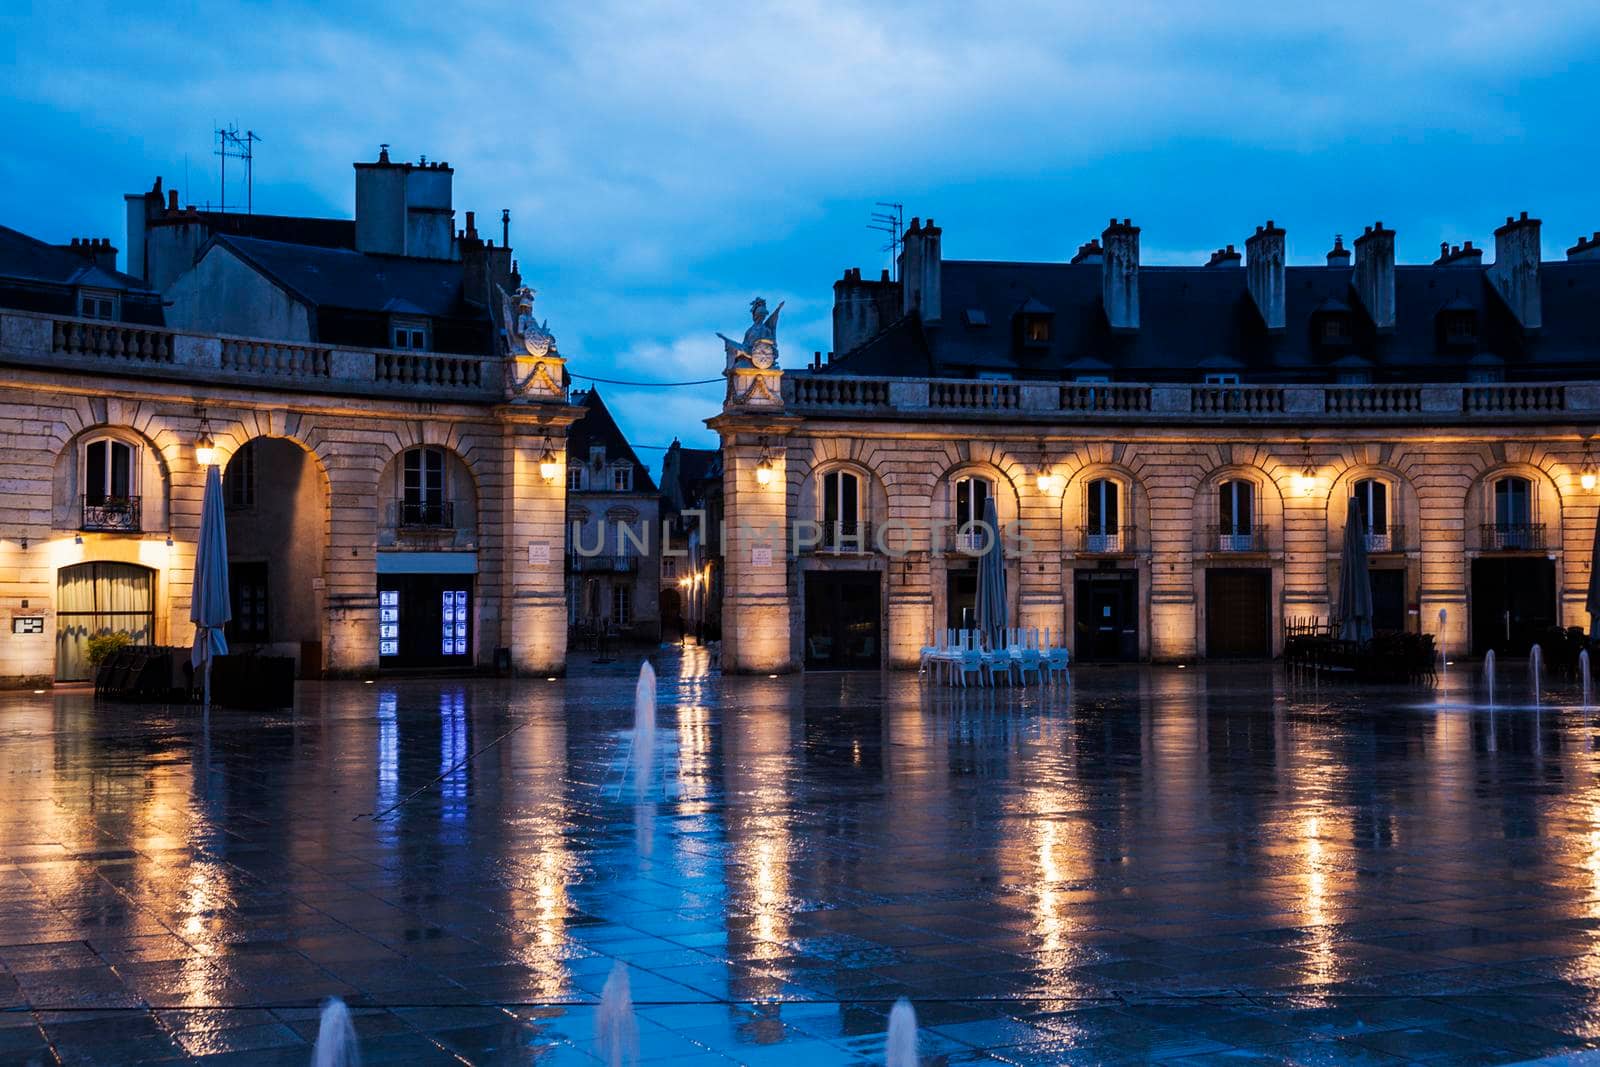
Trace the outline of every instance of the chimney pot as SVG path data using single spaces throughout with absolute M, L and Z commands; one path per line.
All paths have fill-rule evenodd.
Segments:
M 1114 217 L 1102 236 L 1101 276 L 1103 309 L 1113 331 L 1136 331 L 1140 325 L 1139 298 L 1139 230 L 1126 218 L 1119 227 Z
M 1395 326 L 1396 314 L 1395 287 L 1395 233 L 1385 229 L 1381 221 L 1368 228 L 1355 243 L 1354 287 L 1362 304 L 1379 333 L 1390 333 Z
M 1246 241 L 1245 258 L 1247 287 L 1267 329 L 1274 332 L 1281 331 L 1286 326 L 1286 247 L 1285 232 L 1277 228 L 1270 219 L 1265 226 L 1258 226 L 1255 233 Z

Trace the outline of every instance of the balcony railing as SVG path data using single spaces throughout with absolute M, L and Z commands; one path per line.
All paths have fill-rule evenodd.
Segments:
M 836 415 L 854 412 L 879 417 L 898 414 L 928 419 L 1012 417 L 1026 419 L 1170 423 L 1175 420 L 1272 422 L 1288 424 L 1336 424 L 1423 421 L 1430 426 L 1483 420 L 1531 422 L 1562 414 L 1600 415 L 1600 383 L 1241 384 L 1089 382 L 875 377 L 789 370 L 782 381 L 785 407 L 798 414 Z
M 85 531 L 118 532 L 141 532 L 141 498 L 104 498 L 95 502 L 84 496 L 82 502 L 81 529 Z
M 1086 527 L 1079 527 L 1078 550 L 1081 554 L 1117 555 L 1131 553 L 1136 543 L 1136 528 L 1132 526 L 1114 527 Z
M 850 522 L 837 521 L 830 523 L 819 523 L 816 528 L 804 528 L 799 531 L 807 537 L 816 536 L 815 544 L 809 544 L 797 538 L 797 546 L 800 552 L 812 554 L 822 553 L 839 555 L 872 553 L 875 549 L 871 524 L 860 521 Z
M 943 551 L 964 555 L 975 556 L 984 554 L 995 541 L 996 533 L 985 523 L 974 521 L 962 524 L 947 524 L 943 529 L 938 545 Z
M 1369 529 L 1365 534 L 1366 549 L 1369 554 L 1379 554 L 1405 551 L 1405 527 L 1392 524 L 1386 527 Z
M 1211 551 L 1222 553 L 1248 553 L 1266 551 L 1265 531 L 1257 528 L 1242 531 L 1232 526 L 1213 525 L 1208 529 L 1208 542 Z
M 504 359 L 495 355 L 356 348 L 305 341 L 187 332 L 159 327 L 6 311 L 0 311 L 0 363 L 188 381 L 233 382 L 257 388 L 295 389 L 334 394 L 404 396 L 424 395 L 429 400 L 486 401 L 505 397 Z
M 401 502 L 399 508 L 399 527 L 407 529 L 451 529 L 455 526 L 453 502 Z
M 579 553 L 569 553 L 567 557 L 568 569 L 575 573 L 637 573 L 640 568 L 640 557 L 632 554 L 586 555 Z
M 1545 526 L 1541 523 L 1486 523 L 1481 526 L 1482 547 L 1488 550 L 1516 550 L 1539 551 L 1545 549 Z

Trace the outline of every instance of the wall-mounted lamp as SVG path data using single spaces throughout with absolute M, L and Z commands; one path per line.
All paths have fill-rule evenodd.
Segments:
M 761 441 L 761 453 L 755 471 L 756 482 L 763 487 L 771 485 L 776 476 L 776 467 L 767 444 L 767 439 L 763 437 Z
M 1313 464 L 1309 442 L 1303 442 L 1304 461 L 1301 471 L 1293 477 L 1294 491 L 1301 496 L 1311 496 L 1315 486 L 1315 469 Z
M 75 545 L 82 545 L 84 541 L 80 533 L 75 535 L 74 540 Z
M 204 408 L 200 406 L 197 410 L 199 421 L 199 432 L 195 442 L 195 455 L 197 463 L 203 468 L 208 468 L 213 465 L 216 457 L 215 444 L 210 432 L 208 417 Z
M 1040 491 L 1053 494 L 1060 491 L 1064 486 L 1064 478 L 1047 470 L 1041 470 L 1036 479 L 1036 483 Z
M 1594 491 L 1598 481 L 1600 481 L 1592 454 L 1590 442 L 1586 440 L 1584 446 L 1584 454 L 1579 476 L 1580 485 L 1586 491 Z
M 560 475 L 560 464 L 555 454 L 549 446 L 548 438 L 544 445 L 543 453 L 539 462 L 539 472 L 542 478 L 548 483 L 554 483 Z

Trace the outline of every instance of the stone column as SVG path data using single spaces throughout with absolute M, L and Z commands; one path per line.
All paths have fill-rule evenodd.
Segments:
M 567 618 L 565 576 L 566 431 L 583 414 L 582 409 L 564 405 L 519 403 L 507 409 L 504 520 L 505 539 L 502 617 L 513 668 L 518 674 L 557 675 L 564 673 L 567 647 Z M 557 475 L 548 481 L 540 470 L 547 447 L 556 461 Z
M 795 669 L 791 638 L 793 586 L 788 549 L 788 479 L 781 434 L 786 427 L 775 425 L 745 425 L 710 419 L 721 434 L 724 469 L 724 579 L 722 668 L 727 673 L 783 673 Z M 764 480 L 758 473 L 764 458 L 770 473 Z

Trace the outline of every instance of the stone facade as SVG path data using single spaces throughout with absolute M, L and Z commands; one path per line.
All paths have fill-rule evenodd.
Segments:
M 1341 533 L 1354 486 L 1368 479 L 1383 486 L 1388 522 L 1370 543 L 1373 569 L 1399 571 L 1405 628 L 1438 634 L 1451 654 L 1487 643 L 1473 628 L 1475 561 L 1544 560 L 1553 568 L 1555 624 L 1588 627 L 1585 601 L 1600 493 L 1582 486 L 1592 463 L 1584 443 L 1600 413 L 1600 387 L 1590 383 L 1277 386 L 1142 385 L 878 378 L 789 372 L 781 411 L 731 408 L 710 423 L 723 435 L 728 530 L 725 670 L 771 672 L 795 669 L 807 660 L 807 583 L 844 570 L 876 574 L 882 664 L 914 668 L 920 647 L 950 618 L 951 572 L 971 565 L 954 539 L 957 479 L 974 474 L 991 484 L 1000 520 L 1025 540 L 1008 559 L 1011 618 L 1077 641 L 1088 622 L 1073 583 L 1084 572 L 1119 571 L 1135 575 L 1137 656 L 1177 662 L 1208 654 L 1208 574 L 1252 570 L 1270 582 L 1267 655 L 1281 651 L 1285 620 L 1336 614 Z M 859 522 L 871 535 L 864 546 L 806 545 L 794 525 L 819 520 L 818 486 L 830 471 L 847 471 L 861 478 Z M 1218 533 L 1219 484 L 1246 481 L 1254 491 L 1251 537 Z M 1088 487 L 1100 479 L 1118 486 L 1118 528 L 1087 537 Z M 1519 478 L 1529 494 L 1525 521 L 1510 525 L 1497 509 L 1496 484 Z M 779 477 L 762 486 L 753 471 L 764 448 Z M 756 551 L 774 527 L 788 531 L 767 560 Z
M 189 600 L 204 473 L 195 458 L 195 439 L 208 429 L 223 465 L 247 442 L 267 438 L 291 441 L 313 460 L 319 543 L 277 545 L 278 553 L 316 556 L 315 598 L 322 669 L 332 675 L 361 675 L 378 669 L 378 560 L 442 559 L 474 578 L 472 665 L 489 665 L 502 647 L 520 672 L 548 674 L 564 667 L 566 638 L 563 578 L 565 481 L 540 473 L 547 446 L 564 469 L 566 431 L 583 413 L 560 398 L 507 400 L 500 358 L 431 353 L 399 353 L 202 334 L 0 311 L 0 488 L 8 505 L 0 519 L 0 602 L 16 623 L 0 642 L 0 684 L 39 683 L 57 676 L 57 591 L 63 570 L 84 562 L 127 562 L 149 570 L 153 588 L 154 643 L 187 646 L 193 638 Z M 446 530 L 443 542 L 397 542 L 392 502 L 397 457 L 422 445 L 446 454 L 471 483 L 471 531 Z M 137 457 L 134 521 L 108 524 L 81 501 L 77 487 L 92 462 L 81 446 L 106 436 L 125 443 Z

